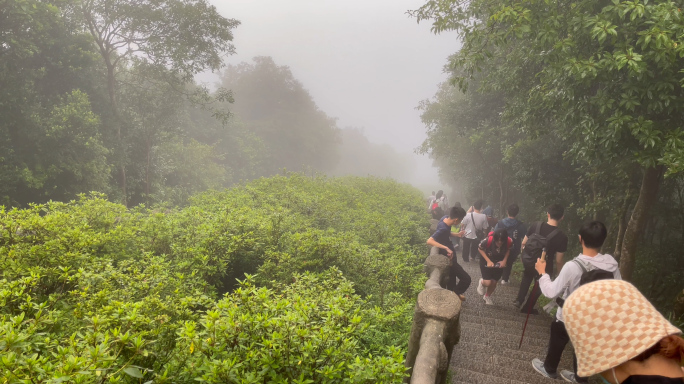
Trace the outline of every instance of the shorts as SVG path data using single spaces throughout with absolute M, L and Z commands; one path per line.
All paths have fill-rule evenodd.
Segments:
M 503 273 L 505 268 L 489 267 L 486 266 L 486 262 L 481 258 L 480 268 L 483 281 L 484 280 L 495 280 L 497 281 L 501 279 Z

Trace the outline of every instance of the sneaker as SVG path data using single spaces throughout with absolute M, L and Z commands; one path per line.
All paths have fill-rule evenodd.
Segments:
M 559 376 L 555 373 L 551 374 L 546 371 L 544 367 L 544 364 L 540 359 L 536 358 L 532 360 L 532 365 L 535 370 L 543 376 L 547 378 L 555 379 Z
M 517 308 L 520 309 L 522 304 L 517 300 L 517 299 L 513 301 L 513 305 Z
M 486 304 L 489 305 L 494 305 L 494 303 L 491 297 L 487 295 L 484 295 L 483 298 Z
M 477 288 L 477 293 L 480 295 L 484 295 L 485 293 L 485 288 L 483 285 L 483 279 L 481 278 L 480 277 Z
M 464 302 L 466 300 L 466 296 L 462 294 L 459 294 L 457 295 L 462 302 Z
M 588 379 L 582 379 L 578 378 L 576 374 L 574 372 L 567 370 L 562 370 L 560 373 L 561 378 L 566 381 L 568 382 L 575 383 L 588 383 Z
M 510 282 L 505 280 L 501 280 L 499 284 L 504 285 L 509 285 L 510 283 Z

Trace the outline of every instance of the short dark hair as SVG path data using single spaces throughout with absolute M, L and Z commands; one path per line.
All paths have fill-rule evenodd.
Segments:
M 562 205 L 555 203 L 557 204 L 553 204 L 548 207 L 547 212 L 553 220 L 560 220 L 563 218 L 564 214 L 564 208 Z
M 464 209 L 461 207 L 457 207 L 455 206 L 450 209 L 449 216 L 450 219 L 457 219 L 461 220 L 465 217 L 466 213 Z
M 432 191 L 432 195 L 435 195 L 435 191 Z
M 602 222 L 598 221 L 594 221 L 585 224 L 579 229 L 579 234 L 586 247 L 594 249 L 600 249 L 602 246 L 607 236 L 607 231 L 606 227 Z
M 482 199 L 477 199 L 473 204 L 474 209 L 479 210 L 481 209 L 484 203 Z
M 507 211 L 508 215 L 512 217 L 516 217 L 518 215 L 519 211 L 519 206 L 515 203 L 512 204 L 507 207 Z

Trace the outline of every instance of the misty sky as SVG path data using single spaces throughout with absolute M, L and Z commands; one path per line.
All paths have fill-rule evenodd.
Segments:
M 454 34 L 433 35 L 427 22 L 418 24 L 406 15 L 406 10 L 418 8 L 424 0 L 211 0 L 225 17 L 239 19 L 242 23 L 235 31 L 234 43 L 238 54 L 227 58 L 229 63 L 248 61 L 255 56 L 272 56 L 278 65 L 287 65 L 310 93 L 319 107 L 329 115 L 338 118 L 338 126 L 363 127 L 369 139 L 374 142 L 388 144 L 409 155 L 424 140 L 425 129 L 415 108 L 420 100 L 432 97 L 437 89 L 437 84 L 446 78 L 442 70 L 448 56 L 460 47 Z M 413 155 L 426 174 L 410 177 L 415 184 L 425 187 L 438 183 L 437 172 L 431 166 L 431 161 L 424 156 Z

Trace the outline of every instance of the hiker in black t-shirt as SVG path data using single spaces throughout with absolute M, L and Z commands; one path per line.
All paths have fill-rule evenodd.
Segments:
M 440 254 L 447 256 L 451 261 L 450 271 L 448 280 L 446 284 L 446 288 L 456 293 L 462 301 L 466 300 L 464 294 L 471 282 L 471 278 L 467 272 L 458 264 L 457 259 L 454 255 L 455 249 L 449 237 L 462 237 L 466 232 L 452 232 L 452 226 L 458 226 L 465 215 L 465 210 L 460 207 L 452 207 L 448 215 L 443 217 L 438 223 L 435 231 L 427 241 L 428 245 L 439 249 Z
M 523 252 L 529 237 L 536 233 L 549 239 L 546 249 L 546 272 L 550 275 L 554 275 L 554 258 L 557 265 L 557 270 L 560 271 L 563 265 L 563 256 L 567 249 L 568 241 L 567 237 L 558 227 L 564 215 L 564 208 L 559 204 L 553 204 L 547 208 L 547 223 L 540 222 L 530 224 L 527 234 L 522 242 L 522 246 Z M 534 268 L 534 265 L 528 266 L 526 264 L 524 271 L 518 294 L 514 304 L 521 312 L 526 313 L 529 309 L 531 314 L 538 314 L 537 310 L 533 308 L 541 292 L 536 284 L 525 303 L 525 298 L 530 288 L 531 283 L 540 276 Z

